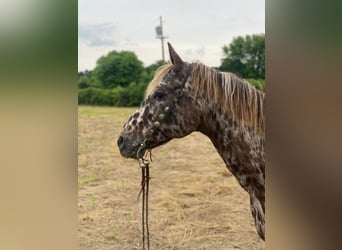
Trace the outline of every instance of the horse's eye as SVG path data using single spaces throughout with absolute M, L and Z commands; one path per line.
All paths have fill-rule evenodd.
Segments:
M 165 97 L 165 93 L 161 92 L 156 92 L 153 96 L 153 98 L 159 101 L 163 99 Z

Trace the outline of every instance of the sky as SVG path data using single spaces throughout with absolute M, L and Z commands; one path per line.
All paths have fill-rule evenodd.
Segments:
M 165 59 L 169 60 L 166 42 L 170 42 L 182 59 L 189 62 L 200 61 L 209 66 L 219 66 L 223 57 L 222 47 L 229 44 L 234 37 L 255 34 L 265 33 L 265 0 L 95 0 L 78 0 L 78 71 L 95 69 L 97 59 L 113 50 L 120 51 L 125 50 L 134 52 L 143 63 L 145 67 L 161 59 L 161 41 L 157 39 L 155 29 L 160 24 L 159 17 L 162 16 L 163 22 L 164 35 L 168 37 L 165 43 Z

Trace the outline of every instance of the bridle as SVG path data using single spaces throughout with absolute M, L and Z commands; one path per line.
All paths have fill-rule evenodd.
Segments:
M 137 157 L 139 166 L 141 169 L 142 176 L 141 183 L 141 189 L 139 193 L 138 198 L 139 199 L 141 193 L 142 195 L 142 240 L 143 250 L 145 249 L 145 230 L 146 228 L 147 248 L 149 250 L 150 248 L 149 228 L 148 219 L 148 206 L 149 184 L 150 177 L 149 174 L 149 166 L 152 161 L 152 157 L 151 150 L 148 146 L 148 140 L 146 137 L 143 142 L 140 146 L 137 151 Z M 153 123 L 153 127 L 150 131 L 150 136 L 157 132 L 161 133 L 167 137 L 161 129 L 160 131 L 160 125 L 162 121 L 166 120 L 166 119 L 184 94 L 184 88 L 189 77 L 192 69 L 192 65 L 189 66 L 186 76 L 181 84 L 179 88 L 176 89 L 175 97 L 172 101 L 165 105 L 161 112 L 152 118 Z M 145 153 L 143 157 L 139 157 L 141 150 L 145 150 Z
M 179 87 L 175 90 L 175 98 L 164 105 L 161 112 L 158 113 L 152 117 L 153 126 L 147 134 L 148 136 L 145 137 L 144 144 L 143 146 L 148 148 L 148 141 L 149 143 L 148 137 L 152 137 L 152 135 L 156 134 L 156 132 L 163 134 L 163 136 L 167 138 L 167 137 L 164 132 L 160 129 L 161 122 L 165 121 L 169 116 L 179 102 L 179 101 L 184 94 L 184 89 L 187 82 L 191 74 L 192 69 L 192 65 L 191 63 L 188 67 L 185 78 L 184 79 L 181 83 Z

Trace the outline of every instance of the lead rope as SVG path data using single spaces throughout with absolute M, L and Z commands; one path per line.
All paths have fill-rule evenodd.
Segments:
M 152 161 L 152 156 L 151 149 L 147 149 L 143 157 L 139 157 L 141 150 L 145 149 L 146 143 L 146 138 L 140 145 L 137 151 L 137 157 L 142 176 L 141 183 L 141 188 L 138 195 L 138 201 L 142 192 L 142 239 L 143 250 L 145 250 L 145 230 L 146 228 L 147 248 L 149 250 L 150 248 L 149 230 L 148 217 L 148 206 L 149 184 L 149 180 L 151 179 L 149 176 L 149 166 Z M 154 128 L 158 130 L 160 123 L 166 116 L 170 111 L 175 104 L 183 94 L 182 90 L 183 90 L 188 79 L 191 73 L 192 67 L 189 67 L 188 72 L 186 77 L 182 83 L 180 89 L 176 89 L 176 98 L 171 105 L 165 107 L 163 112 L 158 115 L 157 118 L 153 124 Z M 163 131 L 159 130 L 160 133 L 164 134 Z M 168 136 L 163 135 L 166 137 Z
M 138 158 L 139 167 L 141 168 L 142 179 L 141 180 L 141 188 L 138 195 L 138 201 L 140 196 L 142 193 L 142 242 L 143 250 L 145 250 L 145 234 L 147 239 L 147 249 L 149 250 L 150 248 L 149 226 L 148 219 L 148 209 L 149 187 L 149 182 L 150 178 L 149 173 L 149 166 L 151 161 L 152 163 L 152 157 L 151 150 L 147 150 L 143 158 Z M 139 148 L 137 152 L 137 156 L 138 156 L 140 152 L 145 145 L 145 143 L 142 143 L 140 148 Z M 146 234 L 145 233 L 145 228 L 146 230 Z

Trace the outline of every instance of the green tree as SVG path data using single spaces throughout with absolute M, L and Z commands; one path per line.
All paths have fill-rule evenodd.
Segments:
M 139 105 L 144 98 L 145 91 L 147 86 L 147 83 L 137 83 L 133 82 L 127 87 L 129 99 L 127 106 L 139 106 Z
M 83 89 L 90 87 L 91 83 L 90 85 L 90 78 L 86 77 L 83 77 L 79 79 L 78 82 L 78 88 Z
M 145 68 L 146 73 L 145 82 L 147 82 L 147 83 L 151 81 L 152 80 L 157 69 L 164 64 L 166 63 L 162 60 L 160 60 L 150 65 Z
M 244 37 L 241 36 L 234 38 L 232 42 L 227 46 L 223 46 L 224 57 L 221 61 L 221 66 L 220 64 L 219 70 L 224 71 L 229 71 L 235 73 L 244 78 L 265 79 L 265 37 L 263 33 L 259 35 L 248 35 Z
M 78 72 L 78 80 L 80 80 L 80 79 L 85 77 L 90 78 L 91 78 L 92 72 L 93 71 L 86 70 L 84 71 Z
M 263 79 L 245 79 L 256 88 L 259 90 L 264 91 L 265 91 L 265 80 Z
M 154 63 L 146 67 L 146 70 L 148 74 L 152 74 L 150 73 L 154 74 L 157 69 L 161 66 L 165 64 L 166 63 L 162 60 L 159 60 Z
M 143 77 L 144 69 L 143 64 L 137 57 L 134 52 L 126 51 L 119 52 L 115 51 L 111 51 L 105 56 L 100 57 L 97 61 L 96 66 L 92 73 L 93 81 L 103 88 L 109 89 L 114 88 L 119 86 L 123 87 L 127 87 L 131 82 L 138 82 L 143 81 Z

